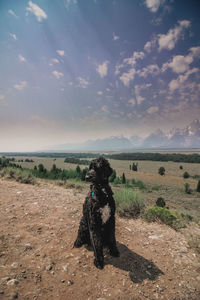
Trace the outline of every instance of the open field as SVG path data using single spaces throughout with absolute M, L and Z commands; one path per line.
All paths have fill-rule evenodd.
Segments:
M 186 170 L 191 176 L 200 175 L 200 164 L 194 163 L 166 162 L 138 161 L 138 172 L 131 171 L 129 166 L 133 163 L 133 161 L 121 160 L 114 160 L 109 160 L 111 165 L 116 170 L 117 176 L 121 176 L 124 172 L 127 179 L 132 179 L 141 180 L 147 188 L 140 191 L 141 195 L 147 206 L 154 205 L 158 197 L 163 197 L 170 209 L 174 209 L 180 212 L 188 214 L 194 217 L 195 221 L 198 221 L 200 217 L 200 195 L 195 190 L 197 186 L 198 180 L 191 177 L 187 179 L 183 179 L 183 174 Z M 19 162 L 23 168 L 34 168 L 35 165 L 43 164 L 46 169 L 50 170 L 53 164 L 56 164 L 57 168 L 66 169 L 75 169 L 77 164 L 64 163 L 64 158 L 32 157 L 24 157 L 16 156 L 16 160 L 24 159 L 30 158 L 35 162 Z M 184 187 L 185 183 L 188 183 L 193 191 L 192 194 L 185 194 Z M 160 176 L 158 173 L 158 168 L 162 166 L 166 169 L 165 176 Z M 80 167 L 85 169 L 86 165 L 85 164 Z M 122 187 L 114 187 L 114 189 L 118 189 Z M 183 170 L 179 169 L 182 164 Z

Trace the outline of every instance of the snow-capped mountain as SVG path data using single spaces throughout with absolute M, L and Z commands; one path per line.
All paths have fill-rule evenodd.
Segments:
M 52 147 L 47 150 L 54 151 L 115 151 L 119 151 L 135 149 L 145 149 L 182 148 L 200 148 L 200 120 L 196 119 L 183 129 L 176 128 L 171 130 L 170 132 L 166 133 L 159 129 L 152 133 L 144 139 L 138 136 L 133 136 L 129 138 L 123 136 L 113 136 L 103 139 L 89 140 L 81 144 L 66 144 Z

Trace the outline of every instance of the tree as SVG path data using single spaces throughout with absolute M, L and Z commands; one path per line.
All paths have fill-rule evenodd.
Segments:
M 161 176 L 165 175 L 165 168 L 164 167 L 160 167 L 158 171 L 158 172 Z
M 126 178 L 124 172 L 122 175 L 122 184 L 125 184 L 126 182 Z
M 200 192 L 200 179 L 198 182 L 196 191 L 199 192 Z
M 81 180 L 84 181 L 85 181 L 85 177 L 89 169 L 88 168 L 84 168 L 81 173 Z
M 44 165 L 43 164 L 39 164 L 38 167 L 38 171 L 41 173 L 45 171 Z
M 161 207 L 165 207 L 166 204 L 164 199 L 161 197 L 159 197 L 156 202 L 156 206 Z
M 109 178 L 109 182 L 114 182 L 114 181 L 116 177 L 116 170 L 113 169 L 113 172 Z
M 137 171 L 137 169 L 138 163 L 133 163 L 132 165 L 132 169 L 133 171 Z
M 51 172 L 56 173 L 57 169 L 56 165 L 54 164 L 53 163 L 51 170 Z
M 79 165 L 77 165 L 76 170 L 76 171 L 79 175 L 81 173 L 81 169 Z
M 192 193 L 192 189 L 191 191 L 190 186 L 188 183 L 185 183 L 185 193 L 190 194 Z
M 185 179 L 189 178 L 190 176 L 188 172 L 186 172 L 188 171 L 184 172 L 183 177 Z

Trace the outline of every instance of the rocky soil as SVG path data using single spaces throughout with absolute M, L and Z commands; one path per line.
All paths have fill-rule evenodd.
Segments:
M 41 182 L 36 185 L 26 185 L 11 181 L 0 179 L 0 299 L 47 300 L 53 299 L 64 300 L 75 300 L 79 299 L 96 300 L 120 299 L 131 300 L 149 299 L 178 300 L 195 300 L 200 299 L 200 265 L 197 254 L 188 245 L 184 235 L 164 225 L 155 223 L 149 224 L 139 220 L 129 220 L 116 217 L 116 234 L 119 250 L 121 254 L 120 258 L 112 258 L 105 251 L 105 266 L 103 270 L 98 270 L 93 264 L 93 253 L 84 248 L 74 249 L 73 245 L 76 235 L 82 210 L 82 204 L 88 189 L 79 190 L 72 188 L 67 189 L 47 182 Z

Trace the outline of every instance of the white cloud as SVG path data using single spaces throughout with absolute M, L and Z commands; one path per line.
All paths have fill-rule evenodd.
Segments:
M 199 70 L 198 68 L 194 68 L 192 69 L 187 71 L 184 75 L 180 75 L 175 79 L 171 80 L 169 84 L 169 88 L 170 92 L 173 92 L 178 89 L 183 88 L 184 88 L 186 80 L 187 80 L 190 75 L 198 72 Z
M 65 55 L 65 51 L 63 50 L 57 50 L 56 52 L 62 57 Z
M 17 38 L 15 34 L 10 33 L 10 35 L 16 42 Z
M 79 87 L 83 88 L 87 88 L 89 84 L 89 82 L 85 79 L 82 77 L 78 77 L 77 79 L 79 82 Z
M 183 20 L 178 22 L 180 23 L 174 28 L 169 30 L 167 34 L 159 34 L 158 37 L 158 41 L 159 49 L 158 47 L 159 52 L 164 49 L 171 50 L 175 47 L 175 45 L 180 38 L 182 37 L 185 30 L 186 29 L 190 27 L 191 23 L 191 22 L 187 20 Z
M 0 101 L 4 100 L 5 96 L 0 94 Z
M 20 62 L 26 62 L 25 56 L 24 58 L 20 53 L 18 56 Z
M 152 84 L 150 83 L 146 83 L 148 84 L 136 85 L 135 88 L 135 94 L 138 106 L 139 105 L 145 100 L 145 99 L 146 98 L 142 97 L 140 93 L 141 91 L 146 89 L 152 86 Z
M 55 58 L 51 59 L 51 62 L 49 64 L 49 66 L 53 66 L 53 64 L 59 63 L 59 60 Z
M 18 84 L 16 84 L 15 83 L 14 88 L 18 90 L 22 90 L 27 86 L 27 82 L 26 81 L 22 81 Z
M 167 68 L 171 68 L 173 72 L 178 73 L 182 73 L 188 70 L 190 65 L 193 61 L 193 57 L 190 55 L 185 56 L 179 55 L 175 56 L 174 56 L 171 62 L 166 62 L 168 63 L 163 64 L 162 69 L 163 73 Z
M 115 41 L 120 39 L 119 35 L 118 37 L 113 31 L 113 40 Z
M 147 110 L 148 114 L 152 114 L 156 113 L 159 109 L 159 107 L 157 106 L 152 106 L 148 109 Z
M 127 102 L 132 106 L 134 106 L 136 104 L 136 100 L 132 98 L 133 99 L 131 99 Z
M 102 111 L 106 113 L 109 113 L 109 110 L 107 106 L 105 105 L 104 104 L 101 108 Z
M 44 11 L 43 9 L 42 9 L 36 4 L 31 1 L 28 2 L 28 7 L 26 7 L 26 10 L 30 12 L 35 15 L 36 18 L 38 22 L 42 22 L 44 20 L 42 19 L 47 19 L 47 15 Z
M 132 68 L 127 72 L 123 73 L 120 77 L 120 79 L 123 83 L 124 85 L 128 87 L 129 86 L 130 82 L 131 81 L 133 80 L 136 73 L 137 73 L 135 69 L 133 68 Z
M 200 46 L 196 47 L 193 47 L 189 49 L 189 53 L 187 56 L 179 55 L 174 56 L 171 61 L 169 61 L 163 64 L 162 68 L 162 72 L 164 72 L 169 68 L 171 68 L 173 72 L 178 73 L 183 73 L 189 70 L 190 65 L 194 60 L 196 58 L 200 57 Z
M 53 73 L 52 74 L 58 79 L 59 79 L 65 75 L 61 72 L 55 70 L 51 72 Z
M 77 0 L 64 0 L 64 4 L 67 9 L 69 9 L 69 6 L 72 4 L 77 4 Z
M 146 0 L 145 3 L 146 7 L 152 12 L 154 13 L 158 11 L 159 7 L 166 1 L 164 0 Z
M 106 61 L 105 61 L 101 64 L 99 64 L 96 70 L 100 75 L 101 78 L 105 77 L 107 75 L 108 69 L 108 63 L 110 62 Z
M 156 75 L 158 75 L 160 71 L 158 65 L 156 64 L 152 64 L 150 65 L 149 65 L 141 70 L 138 70 L 137 73 L 140 77 L 146 78 L 149 74 Z
M 133 51 L 133 55 L 129 58 L 126 58 L 122 61 L 125 61 L 123 62 L 132 66 L 133 66 L 135 65 L 137 60 L 139 59 L 143 59 L 145 55 L 144 52 L 139 52 L 135 51 L 134 53 Z
M 9 9 L 11 10 L 8 10 L 8 13 L 16 18 L 18 18 L 18 17 L 13 10 Z
M 98 91 L 97 93 L 98 95 L 102 95 L 104 93 L 102 91 Z
M 190 48 L 191 55 L 195 57 L 200 57 L 200 46 L 196 46 L 198 47 L 194 47 Z

